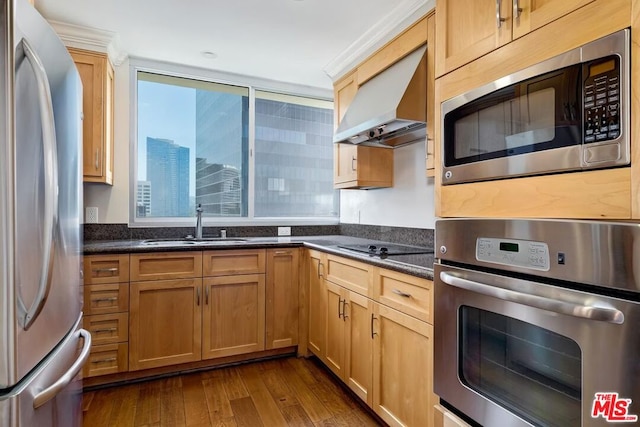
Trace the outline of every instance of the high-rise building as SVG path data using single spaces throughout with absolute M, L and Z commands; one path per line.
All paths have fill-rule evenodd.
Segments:
M 146 217 L 150 215 L 151 209 L 151 183 L 148 181 L 137 181 L 137 206 L 136 217 Z
M 248 203 L 248 128 L 248 92 L 246 88 L 230 88 L 223 92 L 216 92 L 208 90 L 196 90 L 196 175 L 195 186 L 196 204 L 201 204 L 206 216 L 246 216 Z
M 189 148 L 177 145 L 172 140 L 147 137 L 147 180 L 150 184 L 152 190 L 150 199 L 151 203 L 150 210 L 150 215 L 156 217 L 174 217 L 189 216 L 191 211 L 189 192 Z

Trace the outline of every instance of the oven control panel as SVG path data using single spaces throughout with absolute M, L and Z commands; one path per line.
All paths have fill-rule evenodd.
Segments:
M 479 237 L 476 241 L 476 260 L 503 265 L 528 268 L 537 270 L 548 271 L 550 267 L 550 262 L 549 249 L 547 243 L 531 241 Z

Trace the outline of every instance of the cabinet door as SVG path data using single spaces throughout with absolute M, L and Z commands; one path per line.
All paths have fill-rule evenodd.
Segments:
M 367 298 L 354 292 L 348 292 L 347 300 L 344 306 L 343 315 L 346 322 L 345 341 L 345 366 L 344 379 L 347 384 L 363 401 L 372 406 L 372 394 L 371 390 L 373 375 L 373 345 L 372 324 L 373 302 Z
M 357 180 L 357 145 L 352 145 L 342 143 L 344 144 L 334 144 L 334 184 L 340 184 Z
M 196 361 L 201 359 L 202 292 L 202 279 L 183 279 L 141 282 L 130 283 L 130 303 L 129 340 L 130 344 L 129 363 L 130 371 Z
M 106 54 L 70 48 L 69 51 L 76 65 L 83 85 L 83 171 L 84 181 L 113 184 L 113 86 L 114 72 Z
M 344 302 L 346 301 L 344 288 L 325 280 L 327 300 L 326 333 L 326 343 L 325 362 L 330 369 L 338 376 L 343 378 L 345 367 L 345 322 L 343 318 Z
M 511 40 L 512 12 L 512 0 L 436 0 L 436 40 L 437 44 L 436 53 L 436 76 L 440 76 L 469 62 L 495 49 Z M 498 11 L 504 21 L 497 20 Z
M 298 344 L 299 313 L 299 251 L 296 247 L 286 249 L 267 249 L 266 284 L 266 349 L 272 349 L 292 346 Z
M 203 318 L 202 359 L 208 359 L 261 351 L 265 349 L 265 277 L 261 274 L 241 275 L 204 278 L 204 299 Z
M 513 25 L 513 37 L 514 39 L 522 36 L 585 5 L 595 0 L 514 0 L 514 7 L 521 9 L 518 15 L 514 16 Z
M 355 71 L 336 82 L 334 86 L 334 97 L 335 101 L 334 110 L 334 117 L 335 127 L 338 126 L 351 102 L 355 97 L 358 87 L 358 83 L 356 80 L 357 73 Z
M 323 275 L 326 268 L 326 255 L 320 252 L 312 251 L 308 251 L 309 257 L 307 265 L 307 277 L 309 288 L 308 315 L 308 348 L 318 357 L 323 358 L 324 356 L 326 337 L 326 318 L 327 312 L 326 307 L 327 303 L 326 301 L 327 295 L 325 287 L 325 281 Z
M 427 323 L 416 319 L 380 304 L 374 303 L 374 313 L 373 332 L 374 336 L 373 385 L 373 410 L 386 422 L 392 426 L 428 426 L 432 421 L 432 393 L 433 327 Z

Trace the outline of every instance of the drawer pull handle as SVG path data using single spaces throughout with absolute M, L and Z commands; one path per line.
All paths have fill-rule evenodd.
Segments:
M 398 289 L 393 289 L 392 292 L 397 295 L 402 296 L 400 297 L 410 298 L 412 295 L 408 293 L 406 293 Z
M 113 327 L 115 328 L 109 328 L 97 329 L 93 331 L 93 332 L 97 334 L 100 333 L 107 333 L 116 332 L 117 330 L 117 328 Z
M 95 273 L 110 273 L 113 275 L 114 273 L 118 273 L 119 269 L 116 267 L 112 267 L 114 268 L 101 268 L 93 269 L 92 271 Z
M 104 363 L 113 362 L 117 360 L 115 357 L 111 357 L 113 358 L 109 358 L 97 360 L 91 361 L 91 363 L 95 364 Z
M 196 288 L 196 294 L 197 302 L 197 306 L 200 306 L 200 288 L 198 288 L 200 287 Z
M 104 297 L 106 298 L 102 298 L 92 299 L 92 302 L 96 303 L 105 302 L 110 302 L 117 301 L 118 298 L 116 297 Z
M 287 255 L 291 254 L 291 251 L 274 251 L 275 255 Z
M 343 314 L 342 315 L 341 306 L 343 301 L 341 297 L 339 297 L 338 306 L 338 317 L 341 318 Z
M 205 304 L 208 305 L 209 303 L 209 287 L 208 285 L 205 289 Z

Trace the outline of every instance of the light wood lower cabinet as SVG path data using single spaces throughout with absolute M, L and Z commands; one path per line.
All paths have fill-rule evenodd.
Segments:
M 204 278 L 204 297 L 202 353 L 202 359 L 208 359 L 261 351 L 265 349 L 265 279 L 264 274 L 254 274 L 250 275 L 238 275 Z
M 309 350 L 317 356 L 390 426 L 430 426 L 432 421 L 432 407 L 435 400 L 432 390 L 433 364 L 433 332 L 432 319 L 432 281 L 419 278 L 340 257 L 315 251 L 308 251 L 309 317 Z M 326 273 L 326 262 L 333 263 L 333 269 Z
M 130 301 L 129 370 L 138 370 L 201 360 L 202 309 L 203 299 L 201 278 L 192 278 L 188 279 L 165 280 L 141 282 L 131 282 Z
M 433 338 L 433 326 L 381 304 L 374 303 L 373 333 L 374 337 L 373 406 L 375 412 L 391 426 L 428 426 L 432 417 L 432 406 Z
M 129 254 L 111 254 L 85 256 L 83 262 L 84 281 L 83 296 L 84 300 L 83 311 L 83 327 L 92 334 L 92 344 L 89 359 L 83 369 L 83 376 L 86 378 L 128 371 L 129 282 Z
M 326 254 L 318 251 L 308 250 L 307 253 L 308 258 L 306 264 L 307 268 L 306 275 L 309 290 L 308 313 L 308 349 L 321 359 L 325 351 L 327 311 L 327 292 L 323 272 L 326 268 Z
M 265 349 L 272 349 L 293 346 L 298 344 L 299 336 L 299 274 L 300 250 L 297 248 L 267 249 L 266 262 L 266 300 L 265 304 L 266 326 L 266 336 Z

